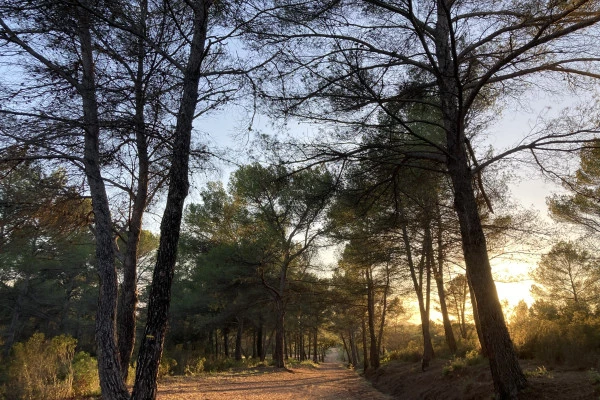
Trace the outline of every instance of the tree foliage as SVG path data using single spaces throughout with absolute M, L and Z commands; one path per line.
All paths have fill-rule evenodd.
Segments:
M 583 311 L 595 309 L 600 299 L 600 271 L 597 265 L 597 259 L 588 252 L 580 248 L 574 242 L 559 242 L 546 254 L 542 256 L 537 268 L 533 271 L 532 276 L 537 284 L 532 290 L 535 297 L 560 307 L 567 307 Z

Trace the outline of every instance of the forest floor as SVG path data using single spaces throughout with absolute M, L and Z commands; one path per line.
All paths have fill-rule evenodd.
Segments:
M 433 361 L 426 371 L 422 373 L 420 362 L 415 363 L 396 361 L 390 362 L 369 377 L 374 387 L 390 395 L 395 399 L 468 400 L 493 399 L 493 385 L 488 362 L 483 360 L 475 365 L 466 366 L 452 371 L 448 371 L 449 360 L 438 359 Z M 548 368 L 541 363 L 533 360 L 521 360 L 521 366 L 528 379 L 529 385 L 518 397 L 522 400 L 596 400 L 600 398 L 600 376 L 597 371 L 588 369 L 576 369 L 564 366 Z
M 448 360 L 434 360 L 426 372 L 421 372 L 420 363 L 391 362 L 369 377 L 369 382 L 337 361 L 328 360 L 317 368 L 300 367 L 288 371 L 265 367 L 214 374 L 205 374 L 194 377 L 170 377 L 163 379 L 159 385 L 158 400 L 189 400 L 259 400 L 314 399 L 337 400 L 353 399 L 370 400 L 401 399 L 441 399 L 446 400 L 493 399 L 493 389 L 488 364 L 484 362 L 447 372 Z M 518 398 L 526 400 L 540 400 L 545 399 L 576 400 L 598 399 L 600 395 L 600 379 L 597 371 L 570 369 L 566 367 L 547 368 L 533 361 L 522 361 L 522 367 L 528 377 L 529 386 Z

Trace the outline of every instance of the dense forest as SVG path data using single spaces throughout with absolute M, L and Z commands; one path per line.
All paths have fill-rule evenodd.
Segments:
M 370 374 L 392 360 L 416 361 L 424 372 L 435 358 L 488 360 L 497 399 L 516 399 L 529 382 L 518 362 L 524 357 L 591 370 L 600 369 L 600 273 L 597 235 L 600 230 L 600 147 L 597 92 L 600 3 L 589 0 L 553 1 L 511 0 L 476 2 L 463 0 L 233 1 L 191 0 L 0 0 L 0 398 L 44 399 L 99 395 L 106 399 L 155 399 L 158 378 L 260 364 L 283 368 L 298 362 L 322 363 L 328 349 L 339 346 L 348 365 Z M 556 184 L 555 194 L 545 199 L 551 221 L 520 205 L 508 189 L 525 167 L 531 176 Z M 502 304 L 496 289 L 494 259 L 530 265 L 530 271 L 510 271 L 508 280 L 531 279 L 530 303 Z M 494 131 L 504 109 L 528 111 L 541 95 L 552 97 L 561 110 L 534 115 L 537 124 L 518 133 Z M 202 124 L 211 116 L 240 122 L 233 138 L 218 124 Z M 514 140 L 507 147 L 491 146 L 490 137 Z M 230 147 L 222 148 L 204 135 L 208 129 Z M 215 170 L 230 171 L 215 179 Z

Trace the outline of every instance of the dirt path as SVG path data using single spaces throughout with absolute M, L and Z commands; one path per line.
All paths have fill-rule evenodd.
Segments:
M 369 383 L 352 371 L 345 368 L 338 362 L 327 362 L 320 364 L 319 369 L 305 368 L 294 369 L 290 372 L 284 371 L 275 371 L 269 368 L 257 369 L 239 374 L 227 374 L 207 375 L 195 377 L 172 377 L 159 384 L 158 400 L 188 399 L 193 400 L 264 400 L 306 399 L 343 400 L 365 399 L 376 400 L 387 400 L 391 398 L 375 390 Z

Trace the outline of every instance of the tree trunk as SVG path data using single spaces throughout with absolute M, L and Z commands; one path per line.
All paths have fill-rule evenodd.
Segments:
M 225 358 L 227 358 L 230 356 L 229 347 L 229 327 L 227 326 L 223 328 L 223 349 Z
M 437 268 L 434 260 L 433 247 L 433 239 L 428 224 L 426 227 L 426 236 L 429 240 L 429 248 L 431 264 L 433 269 L 433 273 L 437 288 L 445 335 L 446 342 L 451 353 L 455 354 L 457 351 L 457 346 L 452 327 L 448 314 L 444 285 L 443 272 L 443 259 L 441 223 L 441 219 L 439 216 L 439 205 L 436 201 L 436 208 L 438 215 L 438 226 L 437 245 L 438 247 Z
M 317 342 L 318 336 L 318 327 L 315 326 L 313 334 L 313 361 L 314 363 L 318 363 L 318 340 Z
M 412 282 L 417 296 L 422 327 L 423 343 L 424 347 L 422 361 L 422 370 L 426 369 L 429 365 L 429 363 L 434 356 L 433 348 L 430 331 L 429 304 L 426 305 L 423 296 L 423 274 L 425 266 L 426 250 L 426 241 L 424 240 L 421 257 L 419 263 L 417 277 L 417 269 L 415 266 L 412 254 L 404 210 L 402 205 L 399 201 L 396 208 L 400 215 L 402 235 Z M 427 276 L 429 282 L 430 276 L 428 271 Z M 429 283 L 427 283 L 427 289 L 429 289 Z
M 363 313 L 362 320 L 362 328 L 361 330 L 362 334 L 363 354 L 363 371 L 367 371 L 370 366 L 369 364 L 369 360 L 367 346 L 367 330 L 365 318 Z
M 385 269 L 386 273 L 386 280 L 382 297 L 383 306 L 382 307 L 380 323 L 377 342 L 377 351 L 380 356 L 383 352 L 381 351 L 382 347 L 386 317 L 387 309 L 387 299 L 390 286 L 390 277 L 389 264 L 386 263 Z
M 150 400 L 156 398 L 156 381 L 165 338 L 171 295 L 171 287 L 176 259 L 184 203 L 189 187 L 189 158 L 192 127 L 198 98 L 198 90 L 200 75 L 200 69 L 204 56 L 208 15 L 208 9 L 212 4 L 212 0 L 198 0 L 188 3 L 193 9 L 193 33 L 188 60 L 183 76 L 182 96 L 175 129 L 171 167 L 169 173 L 169 187 L 165 210 L 161 221 L 160 240 L 149 298 L 147 322 L 138 358 L 135 383 L 132 396 L 133 400 Z
M 358 361 L 357 348 L 355 340 L 355 334 L 353 331 L 349 331 L 349 346 L 351 351 L 350 352 L 351 357 L 350 361 L 352 364 L 354 368 L 358 367 Z
M 463 94 L 455 76 L 456 69 L 450 43 L 451 18 L 449 0 L 437 0 L 437 22 L 435 30 L 436 55 L 439 71 L 437 78 L 439 87 L 444 129 L 446 133 L 447 151 L 446 163 L 454 191 L 454 206 L 459 219 L 464 257 L 467 271 L 467 276 L 472 286 L 480 321 L 484 345 L 487 351 L 496 395 L 499 399 L 517 399 L 519 390 L 527 386 L 527 381 L 520 367 L 507 329 L 494 282 L 487 252 L 485 236 L 482 227 L 472 183 L 473 178 L 467 157 L 464 124 L 464 115 L 461 114 L 462 106 L 459 102 Z
M 372 272 L 369 267 L 365 272 L 365 276 L 367 284 L 367 306 L 368 324 L 370 340 L 370 364 L 375 369 L 379 368 L 380 364 L 379 354 L 378 353 L 377 338 L 375 330 L 375 292 L 374 284 L 372 276 Z
M 96 245 L 96 265 L 100 282 L 98 306 L 96 316 L 96 338 L 98 349 L 98 366 L 101 390 L 103 398 L 119 400 L 128 399 L 129 395 L 121 377 L 120 361 L 117 349 L 116 324 L 118 285 L 115 263 L 115 251 L 112 233 L 112 223 L 108 199 L 100 169 L 99 130 L 98 108 L 96 94 L 93 50 L 90 17 L 87 7 L 79 7 L 77 11 L 78 15 L 78 30 L 80 42 L 82 73 L 82 80 L 79 91 L 82 98 L 84 129 L 84 160 L 85 172 L 92 199 Z
M 434 271 L 434 276 L 436 283 L 440 305 L 440 310 L 442 315 L 443 321 L 444 330 L 446 342 L 451 353 L 455 354 L 457 351 L 457 345 L 452 326 L 448 313 L 444 288 L 443 277 L 441 269 L 436 270 L 438 271 Z
M 261 362 L 265 360 L 265 353 L 263 343 L 264 345 L 263 331 L 263 327 L 262 316 L 259 321 L 259 326 L 257 332 L 256 344 L 258 356 Z
M 488 351 L 485 344 L 477 307 L 477 302 L 470 283 L 468 279 L 467 279 L 472 307 L 474 323 L 475 325 L 478 338 L 481 348 L 481 353 L 484 357 L 488 358 Z
M 143 214 L 147 204 L 148 188 L 149 161 L 144 113 L 145 100 L 144 89 L 144 76 L 145 44 L 143 38 L 138 38 L 137 68 L 135 84 L 135 115 L 134 120 L 138 165 L 137 188 L 129 221 L 126 246 L 123 263 L 123 281 L 121 285 L 117 316 L 118 324 L 118 345 L 121 364 L 121 374 L 125 383 L 127 381 L 129 366 L 135 343 L 136 317 L 136 310 L 138 301 L 137 284 L 137 260 L 139 243 L 142 229 Z M 143 0 L 140 4 L 141 9 L 140 22 L 141 32 L 146 32 L 147 0 Z
M 275 351 L 274 360 L 276 368 L 285 368 L 284 355 L 284 324 L 285 312 L 283 302 L 279 296 L 276 301 L 276 321 L 275 344 Z
M 239 317 L 237 317 L 237 328 L 235 354 L 234 356 L 236 361 L 241 361 L 242 359 L 242 347 L 243 325 L 243 318 Z
M 341 337 L 344 349 L 347 355 L 348 361 L 350 363 L 352 363 L 352 357 L 351 355 L 344 336 L 343 333 L 340 333 L 340 337 Z

